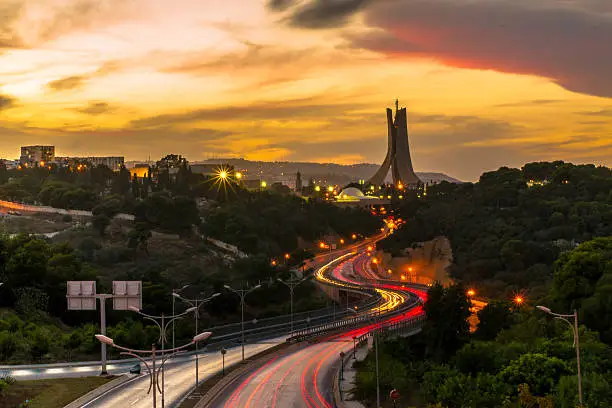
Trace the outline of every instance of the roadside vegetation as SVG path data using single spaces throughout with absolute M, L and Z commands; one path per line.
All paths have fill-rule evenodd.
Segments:
M 6 216 L 0 227 L 0 328 L 0 364 L 43 363 L 94 359 L 99 358 L 99 343 L 92 337 L 98 330 L 99 312 L 66 311 L 66 280 L 95 280 L 98 293 L 110 293 L 113 280 L 139 280 L 143 282 L 143 310 L 154 315 L 172 311 L 172 290 L 189 285 L 181 294 L 188 298 L 207 296 L 217 292 L 223 293 L 201 308 L 200 328 L 240 320 L 240 299 L 222 288 L 226 283 L 235 286 L 262 284 L 262 288 L 249 295 L 246 319 L 258 319 L 289 313 L 289 291 L 275 279 L 288 278 L 292 269 L 302 270 L 305 261 L 313 256 L 319 240 L 375 233 L 380 227 L 380 220 L 366 211 L 344 209 L 325 203 L 311 202 L 277 191 L 247 191 L 232 179 L 221 185 L 216 180 L 191 173 L 183 160 L 170 156 L 163 159 L 151 170 L 154 176 L 130 180 L 127 170 L 113 172 L 101 167 L 69 172 L 54 167 L 17 170 L 0 169 L 0 198 L 92 211 L 94 217 L 36 216 Z M 120 343 L 135 348 L 150 344 L 158 337 L 157 328 L 146 324 L 131 312 L 114 312 L 109 304 L 107 308 L 108 334 Z M 295 312 L 325 307 L 330 302 L 313 283 L 305 283 L 296 288 Z M 192 319 L 184 319 L 176 324 L 176 342 L 189 341 L 194 330 Z M 220 248 L 207 239 L 213 238 L 234 246 L 235 250 Z M 133 213 L 134 221 L 117 218 L 117 213 Z M 51 238 L 30 233 L 59 232 Z M 177 166 L 176 175 L 170 178 L 168 166 Z M 42 223 L 46 226 L 31 231 L 26 228 Z M 176 311 L 185 310 L 186 306 L 178 301 Z M 51 231 L 47 224 L 57 224 L 57 231 Z
M 454 185 L 445 183 L 429 188 L 426 197 L 415 197 L 398 205 L 395 212 L 407 221 L 403 228 L 378 246 L 392 253 L 440 235 L 448 236 L 453 246 L 454 260 L 449 272 L 457 283 L 446 288 L 436 284 L 431 288 L 426 306 L 427 322 L 420 334 L 408 339 L 389 339 L 382 343 L 380 353 L 382 394 L 386 400 L 389 391 L 394 387 L 402 392 L 402 406 L 449 408 L 549 407 L 572 408 L 578 406 L 577 368 L 573 334 L 566 322 L 555 320 L 534 306 L 543 305 L 560 314 L 578 310 L 584 401 L 585 408 L 612 407 L 612 306 L 610 302 L 612 275 L 612 174 L 609 168 L 555 163 L 529 163 L 521 169 L 504 168 L 484 174 L 478 183 Z M 358 364 L 357 396 L 372 406 L 375 399 L 374 358 L 371 352 L 365 361 Z M 470 333 L 468 321 L 470 301 L 467 293 L 471 288 L 489 304 L 478 313 L 479 324 L 475 333 Z M 522 303 L 512 302 L 519 295 Z

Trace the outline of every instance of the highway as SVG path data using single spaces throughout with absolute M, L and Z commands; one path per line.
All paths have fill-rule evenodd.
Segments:
M 152 404 L 152 395 L 147 393 L 149 386 L 148 376 L 142 375 L 131 380 L 121 387 L 114 389 L 83 407 L 89 408 L 150 408 Z M 165 402 L 167 407 L 175 406 L 194 386 L 194 368 L 193 356 L 185 360 L 178 360 L 165 371 Z M 219 352 L 203 352 L 200 358 L 199 369 L 200 382 L 221 371 L 221 357 Z M 321 254 L 316 257 L 311 266 L 317 267 L 327 262 L 327 266 L 340 254 L 351 253 L 368 244 L 371 240 L 346 247 L 339 251 Z M 281 336 L 261 343 L 246 344 L 245 353 L 247 357 L 258 353 L 286 341 L 287 336 Z M 226 368 L 240 361 L 240 346 L 228 350 L 225 358 Z M 158 394 L 158 406 L 161 407 L 161 398 Z M 257 408 L 261 405 L 250 405 Z M 292 405 L 279 405 L 281 407 Z M 346 345 L 344 342 L 339 345 Z
M 150 408 L 152 404 L 152 395 L 147 393 L 149 386 L 149 375 L 141 375 L 128 382 L 84 406 L 88 408 Z M 188 363 L 180 363 L 172 366 L 165 372 L 165 396 L 166 406 L 169 407 L 180 400 L 188 392 L 193 388 L 195 379 L 195 370 L 194 361 Z M 199 363 L 199 376 L 202 381 L 221 371 L 222 365 L 221 354 L 213 353 L 202 354 Z M 263 351 L 275 345 L 286 342 L 284 337 L 257 344 L 249 344 L 245 346 L 245 356 L 248 357 Z M 241 351 L 239 346 L 229 350 L 225 357 L 225 364 L 226 368 L 241 361 Z M 159 407 L 161 407 L 161 397 L 158 393 L 157 398 Z
M 366 313 L 374 318 L 382 314 L 381 321 L 339 334 L 325 337 L 312 344 L 301 342 L 269 359 L 266 363 L 260 366 L 255 366 L 248 372 L 239 377 L 209 405 L 216 408 L 279 408 L 330 408 L 334 407 L 332 391 L 333 377 L 340 363 L 339 352 L 352 353 L 354 337 L 359 337 L 384 324 L 390 324 L 413 318 L 423 314 L 422 306 L 417 306 L 401 314 L 385 318 L 386 313 L 395 311 L 413 295 L 419 296 L 422 301 L 426 298 L 426 292 L 393 284 L 367 284 L 357 280 L 352 271 L 371 279 L 367 253 L 358 254 L 352 253 L 341 257 L 345 260 L 331 269 L 329 264 L 322 267 L 315 274 L 316 278 L 322 282 L 348 288 L 373 286 L 383 297 L 383 302 L 376 307 L 356 313 Z

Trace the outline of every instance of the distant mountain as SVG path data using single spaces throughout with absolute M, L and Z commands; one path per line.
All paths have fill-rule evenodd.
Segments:
M 236 170 L 244 173 L 247 178 L 254 179 L 279 180 L 285 178 L 294 178 L 295 174 L 299 171 L 305 184 L 311 179 L 318 183 L 332 183 L 341 185 L 362 179 L 367 180 L 378 170 L 379 165 L 366 163 L 351 165 L 344 165 L 332 163 L 290 162 L 275 162 L 253 161 L 242 159 L 220 158 L 207 160 L 197 163 L 216 164 L 228 164 L 233 166 Z M 461 183 L 461 181 L 442 173 L 432 172 L 416 172 L 422 182 L 435 183 L 443 181 L 454 183 Z M 391 181 L 389 176 L 388 181 Z

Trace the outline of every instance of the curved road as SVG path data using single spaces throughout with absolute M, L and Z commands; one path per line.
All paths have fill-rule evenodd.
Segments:
M 334 374 L 340 365 L 339 352 L 350 353 L 353 348 L 353 337 L 358 337 L 374 329 L 382 323 L 377 323 L 322 339 L 315 344 L 299 343 L 269 359 L 266 363 L 237 378 L 209 407 L 218 408 L 330 408 L 334 407 L 331 387 Z M 363 272 L 362 268 L 369 268 L 368 258 L 366 254 L 359 254 L 351 257 L 337 266 L 328 274 L 324 265 L 316 274 L 318 280 L 342 286 L 364 285 L 364 282 L 354 280 L 353 269 L 359 274 Z M 427 295 L 421 291 L 397 285 L 375 284 L 376 289 L 383 296 L 384 302 L 378 307 L 363 313 L 383 313 L 396 309 L 409 299 L 408 291 L 424 299 Z M 385 319 L 384 323 L 392 323 L 415 317 L 423 313 L 422 307 L 418 306 L 401 315 Z

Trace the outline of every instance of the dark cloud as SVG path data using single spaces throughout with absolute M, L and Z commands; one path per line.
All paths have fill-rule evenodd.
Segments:
M 601 109 L 603 110 L 593 111 L 586 111 L 578 112 L 579 114 L 587 116 L 593 116 L 608 117 L 612 117 L 612 109 Z
M 492 106 L 498 108 L 517 107 L 526 107 L 536 105 L 550 105 L 557 104 L 563 102 L 563 100 L 543 99 L 532 100 L 512 103 L 508 103 L 498 104 Z
M 612 54 L 607 39 L 612 37 L 612 4 L 609 0 L 567 1 L 563 2 L 542 0 L 537 2 L 503 0 L 495 1 L 475 0 L 471 1 L 459 0 L 312 0 L 292 8 L 285 22 L 292 26 L 303 28 L 318 28 L 339 27 L 345 25 L 356 12 L 364 11 L 366 23 L 374 30 L 346 36 L 352 46 L 386 54 L 391 57 L 404 57 L 434 59 L 448 66 L 541 76 L 551 80 L 571 91 L 612 98 Z
M 286 20 L 288 24 L 294 27 L 314 29 L 327 28 L 334 28 L 346 24 L 351 16 L 373 2 L 373 0 L 313 0 L 300 6 L 293 10 L 291 14 Z
M 0 94 L 0 112 L 11 108 L 15 106 L 16 100 L 16 99 L 10 96 Z
M 268 0 L 267 4 L 266 5 L 270 10 L 277 11 L 284 11 L 286 10 L 297 3 L 297 1 L 295 0 Z
M 160 69 L 162 72 L 200 74 L 209 74 L 212 72 L 224 72 L 228 70 L 261 69 L 261 68 L 273 70 L 278 76 L 278 69 L 283 66 L 294 67 L 296 63 L 302 63 L 307 66 L 310 59 L 311 60 L 316 52 L 314 49 L 289 49 L 267 45 L 251 43 L 247 41 L 242 41 L 247 50 L 227 53 L 214 58 L 211 57 L 209 52 L 200 55 L 189 53 L 188 58 L 181 62 L 179 57 L 174 59 L 179 61 Z
M 56 92 L 66 91 L 79 89 L 85 86 L 89 80 L 93 79 L 93 78 L 106 76 L 123 68 L 124 63 L 117 61 L 110 61 L 105 63 L 97 70 L 95 72 L 81 75 L 77 75 L 61 78 L 51 81 L 46 84 L 47 89 Z
M 589 12 L 583 9 L 560 6 L 556 8 L 545 7 L 546 3 L 529 3 L 505 1 L 485 1 L 411 0 L 407 1 L 383 1 L 373 4 L 366 13 L 366 23 L 379 31 L 355 36 L 349 39 L 355 46 L 397 57 L 421 57 L 437 60 L 446 65 L 465 68 L 495 70 L 501 72 L 536 75 L 548 78 L 571 91 L 612 98 L 612 53 L 605 38 L 612 38 L 612 17 L 606 14 Z
M 86 83 L 87 78 L 84 76 L 70 76 L 51 81 L 46 85 L 48 89 L 54 91 L 58 92 L 72 90 L 80 88 Z
M 89 102 L 88 106 L 81 108 L 77 108 L 76 111 L 84 114 L 91 115 L 98 115 L 112 112 L 117 110 L 117 108 L 112 106 L 105 102 Z
M 173 124 L 208 121 L 214 122 L 232 120 L 236 121 L 253 120 L 286 120 L 328 117 L 359 109 L 366 105 L 356 104 L 324 104 L 320 99 L 311 98 L 288 100 L 280 102 L 260 102 L 255 104 L 240 106 L 227 106 L 194 110 L 182 113 L 161 115 L 138 119 L 131 122 L 133 128 L 142 128 L 166 126 Z

